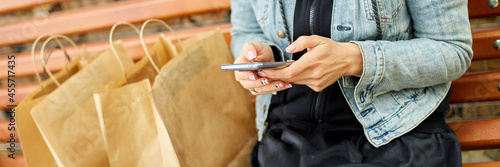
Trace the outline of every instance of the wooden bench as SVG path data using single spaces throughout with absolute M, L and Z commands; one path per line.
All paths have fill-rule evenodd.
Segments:
M 500 95 L 500 71 L 492 71 L 490 72 L 471 73 L 463 75 L 460 79 L 453 81 L 452 86 L 452 96 L 451 103 L 465 103 L 491 101 L 499 101 Z M 500 148 L 500 118 L 487 119 L 461 122 L 449 123 L 449 125 L 455 132 L 460 142 L 462 150 L 496 149 Z M 474 56 L 473 61 L 496 59 L 500 58 L 500 48 L 494 48 L 495 42 L 500 39 L 500 26 L 494 28 L 478 29 L 472 30 L 473 38 L 473 46 Z M 500 15 L 500 7 L 488 7 L 488 0 L 469 0 L 468 6 L 469 12 L 469 18 L 473 19 L 491 17 Z M 493 162 L 473 163 L 463 164 L 464 167 L 496 167 L 500 166 L 500 161 Z
M 58 13 L 43 18 L 0 25 L 0 34 L 6 34 L 6 38 L 0 39 L 0 46 L 7 46 L 32 42 L 39 34 L 47 33 L 76 34 L 96 30 L 109 29 L 115 22 L 124 21 L 138 23 L 150 18 L 158 18 L 162 19 L 180 17 L 199 13 L 223 10 L 230 10 L 230 0 L 218 0 L 214 1 L 198 0 L 182 1 L 184 0 L 159 1 L 131 0 L 133 1 L 120 2 L 98 7 Z M 467 74 L 452 83 L 452 103 L 460 103 L 490 101 L 500 101 L 499 85 L 500 81 L 500 72 L 484 72 L 480 73 Z M 461 143 L 463 150 L 486 149 L 491 148 L 500 148 L 500 118 L 492 119 L 454 123 L 449 124 L 455 131 Z M 500 27 L 487 29 L 473 30 L 473 39 L 474 61 L 500 58 L 500 51 L 493 48 L 493 43 L 500 38 Z M 491 9 L 488 5 L 488 0 L 469 0 L 469 12 L 470 18 L 480 18 L 500 15 L 500 8 Z M 16 67 L 16 77 L 33 76 L 35 71 L 42 72 L 41 67 L 35 70 L 31 65 L 30 53 L 21 53 L 16 55 L 17 62 Z M 220 27 L 229 45 L 231 24 L 218 25 L 179 31 L 180 38 L 188 38 L 215 28 Z M 0 13 L 21 9 L 29 8 L 39 4 L 56 3 L 56 0 L 40 0 L 36 3 L 28 0 L 20 0 L 7 6 L 0 7 Z M 140 59 L 143 54 L 138 38 L 129 38 L 123 40 L 126 47 L 135 60 Z M 64 68 L 65 60 L 61 51 L 55 50 L 52 55 L 49 67 L 53 72 Z M 37 88 L 37 83 L 16 86 L 16 102 L 20 101 Z M 107 42 L 85 44 L 92 55 L 108 47 Z M 0 108 L 7 108 L 7 87 L 0 87 Z M 26 31 L 25 27 L 36 26 L 36 22 L 45 22 L 45 25 L 37 27 L 37 32 L 23 36 L 18 35 Z M 500 161 L 484 163 L 464 164 L 464 166 L 475 166 L 479 165 L 494 166 L 500 166 Z M 3 56 L 0 60 L 0 71 L 7 71 L 7 58 Z M 155 35 L 146 37 L 146 43 L 150 45 L 155 42 Z M 75 50 L 68 46 L 67 52 L 71 55 L 75 55 Z M 7 77 L 7 73 L 0 73 L 0 79 L 4 81 Z M 7 0 L 0 0 L 1 3 Z M 38 59 L 36 63 L 41 63 Z

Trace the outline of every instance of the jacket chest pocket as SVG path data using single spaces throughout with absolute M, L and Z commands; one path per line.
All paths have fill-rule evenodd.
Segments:
M 396 18 L 400 10 L 404 7 L 405 3 L 404 0 L 364 0 L 364 5 L 366 17 L 368 20 L 375 21 L 375 19 L 377 15 L 375 12 L 377 10 L 378 15 L 380 18 L 381 23 L 392 23 L 394 18 Z
M 410 34 L 412 31 L 411 20 L 406 4 L 405 0 L 364 0 L 365 12 L 367 20 L 371 21 L 375 24 L 376 13 L 373 11 L 378 10 L 378 14 L 380 19 L 380 23 L 382 34 L 382 39 L 392 41 L 402 40 L 406 40 L 410 38 Z M 376 9 L 371 5 L 376 4 Z
M 258 24 L 262 27 L 267 20 L 268 20 L 269 6 L 269 1 L 267 0 L 257 0 L 253 9 L 254 9 L 254 13 L 256 17 Z

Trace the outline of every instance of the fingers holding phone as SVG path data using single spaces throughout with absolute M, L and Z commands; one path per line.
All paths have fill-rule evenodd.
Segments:
M 256 71 L 250 71 L 246 72 L 238 72 L 239 75 L 235 75 L 237 81 L 239 81 L 242 86 L 246 89 L 247 89 L 254 95 L 266 94 L 275 92 L 283 90 L 292 87 L 292 84 L 281 81 L 270 80 L 270 79 L 266 77 L 262 77 L 258 76 Z
M 268 79 L 266 79 L 262 81 L 263 86 L 257 84 L 256 87 L 250 87 L 245 89 L 249 89 L 252 94 L 255 95 L 267 94 L 284 90 L 292 87 L 292 84 L 283 82 L 284 81 L 275 81 L 268 83 L 267 82 Z M 243 85 L 246 83 L 239 82 Z M 265 82 L 265 86 L 264 84 Z
M 279 91 L 286 89 L 292 85 L 281 81 L 273 81 L 266 77 L 262 77 L 258 76 L 257 71 L 250 71 L 235 71 L 235 77 L 245 89 L 248 89 L 252 94 L 257 95 L 262 94 L 266 94 Z M 259 62 L 274 62 L 274 56 L 272 50 L 270 46 L 266 44 L 258 42 L 252 42 L 244 44 L 242 54 L 235 60 L 234 64 L 241 64 Z

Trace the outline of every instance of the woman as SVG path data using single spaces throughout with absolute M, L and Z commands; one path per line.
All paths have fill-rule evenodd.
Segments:
M 449 109 L 450 89 L 451 81 L 460 77 L 469 66 L 472 58 L 471 39 L 466 0 L 439 1 L 435 0 L 362 0 L 346 1 L 324 0 L 233 0 L 231 18 L 233 24 L 231 50 L 236 59 L 234 63 L 285 61 L 296 61 L 285 69 L 262 70 L 258 72 L 235 72 L 236 79 L 247 89 L 257 96 L 256 108 L 259 139 L 252 152 L 251 166 L 461 166 L 460 146 L 454 133 L 443 120 Z

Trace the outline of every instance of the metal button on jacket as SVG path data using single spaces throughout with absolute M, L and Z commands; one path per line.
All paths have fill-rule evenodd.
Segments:
M 280 30 L 276 32 L 278 33 L 277 34 L 279 38 L 284 38 L 285 36 L 284 32 Z

